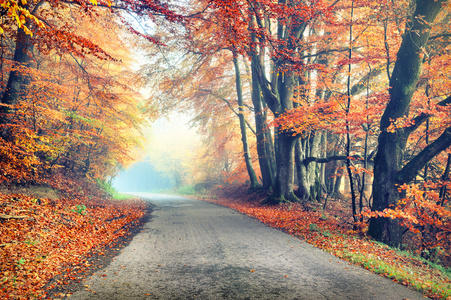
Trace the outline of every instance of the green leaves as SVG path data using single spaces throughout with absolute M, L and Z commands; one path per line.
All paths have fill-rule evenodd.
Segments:
M 86 211 L 86 207 L 83 203 L 83 205 L 76 205 L 76 209 L 71 209 L 72 212 L 75 212 L 81 215 L 85 216 L 87 212 Z

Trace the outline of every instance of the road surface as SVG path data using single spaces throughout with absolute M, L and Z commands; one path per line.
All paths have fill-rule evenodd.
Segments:
M 365 270 L 351 265 L 300 240 L 275 229 L 270 228 L 255 220 L 229 209 L 208 203 L 176 196 L 148 194 L 139 195 L 156 206 L 150 220 L 123 251 L 104 269 L 87 279 L 85 288 L 73 294 L 69 299 L 97 299 L 108 300 L 121 299 L 314 299 L 424 299 L 422 295 Z

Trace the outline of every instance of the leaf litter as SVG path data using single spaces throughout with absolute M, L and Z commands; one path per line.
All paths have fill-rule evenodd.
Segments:
M 261 205 L 268 194 L 249 193 L 246 186 L 239 185 L 231 186 L 217 189 L 211 193 L 213 194 L 201 199 L 230 208 L 256 219 L 269 226 L 283 231 L 353 264 L 360 266 L 373 272 L 416 290 L 433 299 L 442 299 L 451 300 L 451 280 L 449 275 L 431 266 L 422 259 L 412 256 L 406 255 L 387 246 L 369 239 L 366 235 L 367 225 L 363 223 L 358 231 L 354 229 L 349 218 L 350 205 L 344 201 L 329 201 L 326 211 L 322 211 L 322 203 L 285 203 L 277 205 Z
M 0 299 L 40 299 L 48 297 L 48 293 L 56 288 L 62 291 L 56 296 L 61 297 L 70 296 L 70 292 L 66 292 L 60 287 L 77 281 L 81 284 L 84 273 L 95 265 L 99 266 L 99 260 L 103 264 L 107 263 L 104 251 L 119 250 L 118 242 L 132 230 L 148 213 L 148 205 L 141 199 L 131 199 L 118 201 L 110 199 L 104 194 L 91 187 L 80 185 L 68 186 L 64 189 L 68 192 L 58 199 L 38 198 L 21 194 L 0 194 Z

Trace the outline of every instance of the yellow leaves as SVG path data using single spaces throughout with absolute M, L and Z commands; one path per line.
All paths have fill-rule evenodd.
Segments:
M 10 0 L 0 2 L 0 7 L 7 11 L 6 16 L 14 20 L 18 28 L 22 28 L 27 35 L 33 36 L 32 31 L 26 26 L 27 20 L 31 20 L 38 25 L 38 28 L 45 28 L 44 23 L 31 13 L 28 9 L 23 6 L 27 5 L 27 0 L 20 0 L 20 6 L 18 2 Z M 4 28 L 0 27 L 0 34 L 4 34 Z

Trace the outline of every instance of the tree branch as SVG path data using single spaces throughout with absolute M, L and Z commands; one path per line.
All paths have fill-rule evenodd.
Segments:
M 430 37 L 429 40 L 435 40 L 441 38 L 447 38 L 451 37 L 451 33 L 445 33 L 436 35 Z
M 303 163 L 306 167 L 309 164 L 313 162 L 318 163 L 327 163 L 332 161 L 345 160 L 349 158 L 355 159 L 356 162 L 362 162 L 363 157 L 359 155 L 353 155 L 349 157 L 345 155 L 335 155 L 337 156 L 332 156 L 324 158 L 308 157 L 303 160 Z M 367 161 L 367 163 L 374 163 L 371 161 Z
M 25 215 L 21 215 L 15 216 L 11 215 L 1 214 L 0 217 L 0 219 L 27 219 L 27 221 L 33 221 L 34 219 L 30 217 Z
M 410 126 L 405 128 L 405 131 L 409 134 L 414 131 L 423 123 L 429 118 L 433 115 L 429 114 L 421 114 L 413 119 L 414 124 Z M 451 96 L 448 96 L 447 98 L 437 103 L 438 106 L 443 106 L 450 105 L 451 103 Z
M 225 102 L 234 114 L 238 117 L 239 117 L 239 113 L 235 111 L 235 110 L 229 101 L 223 97 L 218 95 L 214 93 L 210 90 L 204 89 L 199 89 L 199 91 L 210 93 L 213 96 Z M 246 119 L 244 120 L 247 126 L 251 131 L 255 136 L 256 134 L 256 132 L 255 131 Z
M 374 68 L 364 76 L 355 84 L 352 86 L 351 91 L 351 95 L 357 95 L 367 87 L 367 85 L 368 79 L 379 75 L 383 72 L 383 65 L 379 65 L 379 66 Z
M 401 170 L 397 172 L 396 176 L 396 180 L 398 184 L 402 184 L 407 183 L 413 180 L 417 175 L 420 170 L 433 158 L 440 153 L 448 148 L 451 144 L 451 127 L 448 127 L 442 134 L 440 137 L 430 144 L 419 153 L 406 164 Z

